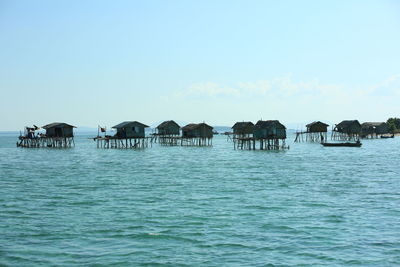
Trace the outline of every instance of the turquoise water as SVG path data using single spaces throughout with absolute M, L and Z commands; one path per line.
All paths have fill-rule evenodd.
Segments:
M 89 265 L 140 266 L 350 266 L 392 266 L 400 264 L 400 138 L 381 140 L 364 140 L 362 148 L 325 148 L 317 144 L 293 144 L 293 135 L 289 139 L 290 151 L 242 151 L 233 149 L 233 144 L 226 141 L 225 136 L 216 136 L 213 147 L 164 147 L 157 145 L 144 150 L 108 150 L 96 149 L 95 143 L 84 135 L 76 136 L 76 147 L 71 149 L 27 149 L 15 147 L 16 135 L 2 134 L 0 140 L 0 265 L 19 266 L 85 266 Z

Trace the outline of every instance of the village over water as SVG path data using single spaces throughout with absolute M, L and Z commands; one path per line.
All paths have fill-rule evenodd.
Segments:
M 227 136 L 227 140 L 234 144 L 234 149 L 258 150 L 275 150 L 290 149 L 286 143 L 287 129 L 279 120 L 260 120 L 255 123 L 249 121 L 237 122 L 231 127 L 232 131 L 221 133 L 216 132 L 213 127 L 204 122 L 200 123 L 191 123 L 182 127 L 172 119 L 159 124 L 150 135 L 146 135 L 145 130 L 149 125 L 136 121 L 124 121 L 112 127 L 116 132 L 112 135 L 108 135 L 105 127 L 98 127 L 98 134 L 93 138 L 98 148 L 134 149 L 151 147 L 155 143 L 167 146 L 212 146 L 212 139 L 215 134 L 223 134 Z M 306 129 L 296 132 L 295 142 L 316 142 L 326 146 L 339 146 L 358 147 L 362 145 L 360 139 L 389 138 L 394 138 L 396 134 L 400 132 L 400 118 L 391 118 L 384 122 L 365 122 L 361 123 L 357 120 L 344 120 L 333 126 L 328 137 L 329 124 L 319 121 L 315 121 L 306 125 Z M 74 126 L 67 123 L 55 122 L 42 126 L 25 127 L 24 132 L 18 137 L 17 147 L 32 148 L 67 148 L 75 146 L 74 137 Z M 45 133 L 41 133 L 41 129 L 45 129 Z

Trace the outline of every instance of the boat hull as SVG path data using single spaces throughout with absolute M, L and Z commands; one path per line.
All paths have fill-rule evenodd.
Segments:
M 320 143 L 324 146 L 329 147 L 361 147 L 362 144 L 360 143 L 351 143 L 348 142 L 344 143 Z

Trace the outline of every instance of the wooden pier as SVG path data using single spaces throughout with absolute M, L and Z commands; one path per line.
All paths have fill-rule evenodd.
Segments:
M 19 142 L 17 142 L 17 147 L 32 148 L 45 148 L 43 147 L 52 148 L 69 148 L 75 146 L 74 139 L 73 137 L 41 137 L 29 138 L 25 136 L 20 136 L 19 138 Z
M 99 136 L 92 139 L 97 142 L 97 148 L 112 149 L 135 149 L 146 148 L 153 142 L 149 141 L 153 137 L 133 138 L 123 138 L 112 136 L 108 136 L 102 137 Z
M 156 136 L 158 137 L 154 137 L 154 143 L 158 143 L 163 146 L 212 146 L 212 138 L 210 137 L 192 137 L 172 136 Z
M 180 144 L 181 138 L 182 137 L 177 136 L 159 135 L 158 137 L 157 135 L 155 140 L 157 143 L 157 140 L 159 144 L 163 146 L 178 146 Z
M 280 150 L 289 149 L 289 146 L 286 145 L 285 140 L 286 139 L 270 139 L 249 137 L 245 137 L 241 138 L 242 137 L 238 138 L 234 138 L 232 139 L 234 144 L 234 149 L 251 150 L 255 150 L 259 148 L 259 150 Z
M 346 133 L 334 131 L 332 131 L 331 140 L 340 141 L 356 141 L 360 139 L 360 134 L 356 133 Z
M 212 146 L 212 137 L 180 137 L 180 140 L 181 146 Z
M 315 121 L 306 125 L 307 130 L 305 131 L 296 132 L 296 135 L 295 142 L 317 142 L 321 143 L 327 140 L 327 129 L 329 125 L 325 123 L 319 121 Z
M 168 136 L 170 137 L 162 136 L 154 137 L 156 136 L 140 138 L 120 138 L 111 136 L 109 137 L 96 137 L 92 139 L 97 142 L 97 148 L 106 148 L 125 149 L 134 148 L 132 149 L 146 148 L 157 142 L 163 146 L 212 146 L 212 138 L 190 137 Z
M 320 143 L 325 141 L 326 139 L 327 141 L 327 132 L 309 132 L 305 131 L 303 132 L 296 132 L 296 137 L 294 142 L 316 142 Z

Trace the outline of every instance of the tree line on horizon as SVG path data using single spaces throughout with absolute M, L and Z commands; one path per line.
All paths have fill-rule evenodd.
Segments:
M 387 123 L 389 127 L 390 132 L 395 133 L 400 132 L 400 118 L 394 117 L 396 118 L 389 118 L 387 121 Z

